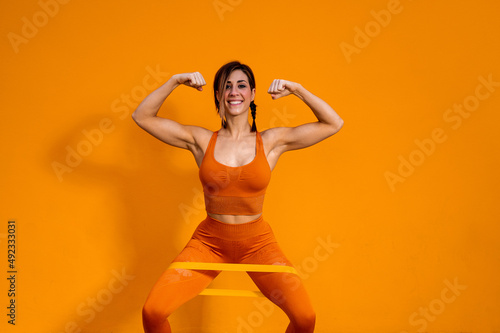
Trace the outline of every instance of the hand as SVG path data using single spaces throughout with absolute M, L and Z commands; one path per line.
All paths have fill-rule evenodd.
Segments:
M 293 93 L 298 89 L 299 85 L 298 83 L 293 82 L 284 80 L 276 79 L 272 82 L 272 83 L 268 90 L 268 93 L 272 95 L 271 96 L 273 100 L 282 97 L 286 96 Z
M 206 83 L 201 73 L 197 72 L 192 72 L 194 73 L 188 73 L 178 74 L 174 75 L 175 79 L 176 79 L 177 83 L 186 85 L 187 86 L 195 88 L 200 91 L 204 90 L 203 89 L 202 86 L 206 85 Z

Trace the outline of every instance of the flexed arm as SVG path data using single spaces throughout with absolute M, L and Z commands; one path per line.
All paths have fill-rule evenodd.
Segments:
M 205 130 L 200 127 L 194 126 L 183 125 L 173 120 L 159 117 L 158 118 L 157 114 L 161 106 L 174 89 L 180 85 L 184 85 L 195 88 L 199 91 L 203 90 L 202 86 L 206 84 L 202 75 L 198 72 L 174 75 L 165 83 L 146 97 L 139 105 L 132 115 L 133 120 L 142 128 L 149 133 L 164 142 L 173 146 L 192 150 L 196 144 L 196 136 L 197 132 Z
M 313 112 L 317 119 L 317 122 L 308 123 L 295 127 L 279 127 L 268 130 L 273 143 L 272 148 L 277 150 L 280 154 L 289 150 L 304 148 L 315 144 L 335 134 L 342 128 L 344 121 L 333 109 L 330 105 L 304 88 L 301 84 L 284 80 L 274 80 L 269 88 L 268 92 L 274 100 L 292 94 L 300 98 Z

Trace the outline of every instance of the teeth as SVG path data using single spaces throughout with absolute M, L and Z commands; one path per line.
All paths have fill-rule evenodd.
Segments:
M 234 105 L 240 104 L 243 102 L 239 101 L 230 101 L 229 104 Z

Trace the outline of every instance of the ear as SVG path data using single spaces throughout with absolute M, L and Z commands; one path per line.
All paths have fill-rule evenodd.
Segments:
M 256 89 L 254 88 L 252 89 L 251 100 L 253 101 L 255 97 L 256 91 Z

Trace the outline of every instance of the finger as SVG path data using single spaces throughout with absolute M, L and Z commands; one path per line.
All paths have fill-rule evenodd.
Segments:
M 269 88 L 269 92 L 268 90 L 269 93 L 273 93 L 274 89 L 272 88 L 274 88 L 275 80 L 273 80 Z
M 275 79 L 277 80 L 274 80 L 268 92 L 271 96 L 273 100 L 280 98 L 287 95 L 287 81 L 285 80 Z
M 277 79 L 274 81 L 273 90 L 274 92 L 278 92 L 279 90 L 280 81 L 281 80 Z
M 196 87 L 200 86 L 199 75 L 199 73 L 198 72 L 194 72 L 193 75 L 193 83 L 194 87 Z
M 281 92 L 285 90 L 286 88 L 286 81 L 284 80 L 278 80 L 278 85 L 277 83 L 276 91 Z
M 273 80 L 268 90 L 268 94 L 269 92 L 270 94 L 273 93 L 274 89 L 273 88 L 276 80 Z
M 204 78 L 201 74 L 200 72 L 200 76 L 202 84 L 202 85 L 206 85 L 206 82 Z
M 197 72 L 197 77 L 198 83 L 200 87 L 204 85 L 206 85 L 206 83 L 202 75 L 200 74 L 202 73 Z
M 276 84 L 278 80 L 274 79 L 276 80 L 272 80 L 274 81 L 272 82 L 268 91 L 268 93 L 272 94 L 272 93 L 276 92 Z
M 191 87 L 195 85 L 195 77 L 193 73 L 191 73 L 190 75 L 189 73 L 188 80 L 186 82 L 187 85 L 191 86 Z
M 201 73 L 197 72 L 196 71 L 197 81 L 198 85 L 202 86 L 203 84 L 203 79 L 201 75 Z
M 197 90 L 202 91 L 203 91 L 202 85 L 203 86 L 204 84 L 204 82 L 203 78 L 199 72 L 197 72 L 197 81 L 198 85 L 197 86 Z
M 197 90 L 201 91 L 204 90 L 200 87 L 203 85 L 202 82 L 201 74 L 198 72 L 194 72 L 193 75 L 192 87 L 197 89 Z

